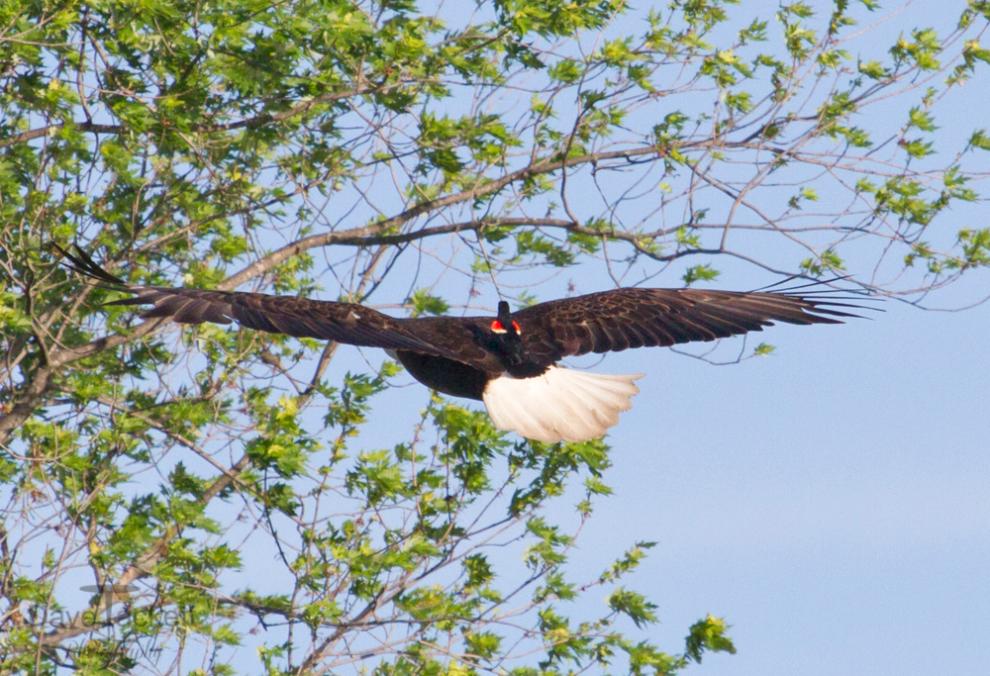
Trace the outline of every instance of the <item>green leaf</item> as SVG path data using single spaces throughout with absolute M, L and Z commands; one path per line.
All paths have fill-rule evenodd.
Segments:
M 412 316 L 420 316 L 425 314 L 436 315 L 445 315 L 449 310 L 449 306 L 446 301 L 439 297 L 432 295 L 427 290 L 419 289 L 414 292 L 408 301 L 412 306 Z
M 715 279 L 720 275 L 719 271 L 715 269 L 708 264 L 700 264 L 689 267 L 682 276 L 685 286 L 689 286 L 698 281 L 710 281 Z
M 736 650 L 732 642 L 726 634 L 728 626 L 723 619 L 709 615 L 705 618 L 693 624 L 686 639 L 686 654 L 693 661 L 700 663 L 705 652 L 726 652 L 734 655 Z
M 761 342 L 754 348 L 753 353 L 754 356 L 766 356 L 772 354 L 776 349 L 774 345 L 763 342 Z
M 858 71 L 872 79 L 879 80 L 889 76 L 887 70 L 879 61 L 873 60 L 858 63 Z
M 656 622 L 656 605 L 650 602 L 641 594 L 620 588 L 616 590 L 609 596 L 608 603 L 611 610 L 629 617 L 638 628 Z
M 990 150 L 990 136 L 982 129 L 978 129 L 971 134 L 969 141 L 969 146 L 973 148 L 977 148 L 981 150 Z

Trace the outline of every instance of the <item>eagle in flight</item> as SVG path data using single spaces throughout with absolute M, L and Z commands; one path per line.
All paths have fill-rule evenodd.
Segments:
M 740 292 L 682 288 L 621 288 L 540 303 L 511 313 L 508 303 L 500 300 L 496 316 L 394 318 L 359 304 L 247 292 L 131 285 L 98 266 L 79 246 L 76 256 L 58 248 L 73 270 L 133 296 L 107 305 L 146 305 L 142 318 L 167 318 L 187 324 L 236 322 L 250 329 L 386 349 L 417 380 L 440 393 L 483 401 L 495 426 L 541 442 L 583 441 L 601 437 L 631 405 L 641 373 L 612 375 L 565 368 L 557 362 L 568 356 L 718 339 L 760 330 L 776 321 L 802 325 L 842 323 L 842 318 L 859 316 L 848 311 L 860 307 L 820 293 L 802 294 L 793 290 Z

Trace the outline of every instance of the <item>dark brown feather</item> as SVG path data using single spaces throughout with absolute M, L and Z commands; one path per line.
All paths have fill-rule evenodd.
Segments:
M 514 313 L 513 317 L 521 326 L 524 352 L 529 359 L 550 365 L 565 356 L 614 351 L 643 346 L 666 346 L 693 341 L 706 341 L 761 330 L 777 321 L 795 324 L 841 323 L 842 318 L 858 316 L 847 311 L 858 306 L 830 300 L 827 296 L 803 295 L 785 292 L 740 292 L 693 289 L 665 289 L 623 288 L 538 304 Z
M 107 305 L 153 305 L 140 316 L 144 318 L 168 317 L 177 322 L 193 324 L 205 322 L 229 324 L 232 320 L 247 328 L 293 336 L 332 340 L 355 345 L 438 353 L 434 345 L 419 338 L 402 325 L 405 320 L 393 318 L 359 304 L 315 300 L 297 297 L 245 292 L 236 292 L 183 288 L 130 286 L 126 289 L 134 293 L 134 297 L 113 301 Z

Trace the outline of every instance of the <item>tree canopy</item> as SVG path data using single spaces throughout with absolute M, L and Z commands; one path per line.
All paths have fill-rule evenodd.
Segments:
M 134 283 L 242 288 L 350 299 L 398 313 L 490 312 L 499 296 L 522 305 L 556 294 L 597 290 L 592 278 L 620 285 L 704 284 L 727 270 L 843 283 L 926 306 L 939 289 L 990 265 L 990 228 L 958 220 L 959 206 L 981 200 L 990 130 L 960 127 L 951 112 L 980 105 L 965 86 L 987 75 L 990 1 L 958 2 L 945 26 L 911 25 L 911 14 L 873 0 L 783 3 L 773 12 L 726 0 L 677 0 L 638 8 L 622 0 L 496 0 L 457 4 L 409 0 L 14 2 L 0 4 L 0 447 L 0 671 L 164 671 L 301 673 L 366 669 L 378 673 L 556 673 L 607 669 L 669 674 L 701 660 L 706 651 L 733 651 L 725 620 L 708 614 L 688 629 L 684 646 L 659 646 L 649 637 L 657 606 L 625 582 L 653 543 L 627 542 L 604 571 L 573 570 L 566 564 L 582 525 L 608 493 L 609 448 L 603 441 L 548 446 L 497 432 L 482 412 L 438 396 L 418 398 L 419 421 L 407 429 L 390 423 L 399 368 L 391 361 L 350 362 L 342 373 L 338 346 L 216 326 L 183 329 L 100 304 L 120 296 L 66 272 L 47 244 L 79 244 L 112 272 Z M 594 592 L 606 597 L 599 615 L 579 616 L 571 602 Z M 549 505 L 577 504 L 565 522 Z

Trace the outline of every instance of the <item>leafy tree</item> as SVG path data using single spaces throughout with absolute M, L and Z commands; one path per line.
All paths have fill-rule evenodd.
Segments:
M 423 399 L 417 424 L 391 426 L 396 365 L 356 362 L 340 373 L 337 346 L 213 326 L 184 330 L 99 305 L 118 296 L 67 274 L 45 245 L 78 242 L 114 272 L 134 282 L 261 288 L 288 294 L 322 292 L 376 304 L 404 298 L 409 312 L 457 312 L 500 291 L 524 303 L 573 274 L 606 271 L 616 283 L 637 284 L 670 272 L 689 284 L 710 281 L 726 266 L 816 278 L 843 274 L 872 291 L 915 301 L 990 261 L 990 229 L 956 221 L 954 207 L 980 198 L 973 184 L 990 147 L 990 131 L 939 125 L 948 106 L 982 106 L 962 86 L 982 74 L 990 53 L 979 41 L 990 17 L 990 2 L 958 2 L 949 28 L 912 26 L 909 11 L 862 33 L 889 9 L 872 0 L 781 4 L 774 13 L 725 0 L 676 0 L 642 13 L 620 0 L 498 0 L 461 4 L 387 0 L 56 2 L 11 1 L 0 5 L 0 323 L 0 474 L 5 516 L 0 539 L 0 671 L 105 673 L 129 670 L 296 673 L 364 669 L 382 673 L 526 673 L 613 669 L 669 673 L 701 660 L 706 651 L 733 651 L 723 620 L 709 615 L 690 628 L 683 648 L 663 649 L 647 638 L 657 607 L 626 582 L 652 543 L 631 543 L 608 569 L 591 573 L 566 566 L 578 532 L 608 488 L 609 448 L 602 442 L 546 446 L 498 433 L 483 414 L 440 398 Z M 572 601 L 602 589 L 608 600 L 598 616 L 579 616 Z M 578 500 L 567 520 L 549 506 Z

